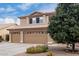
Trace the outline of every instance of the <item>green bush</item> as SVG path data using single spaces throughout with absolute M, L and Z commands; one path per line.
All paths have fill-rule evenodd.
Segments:
M 48 47 L 43 45 L 44 46 L 36 46 L 36 49 L 37 47 L 39 51 L 39 49 L 42 50 L 44 52 L 46 52 L 48 49 Z
M 42 46 L 38 45 L 40 46 L 32 47 L 29 48 L 25 51 L 28 53 L 40 53 L 48 51 L 48 47 L 46 46 Z

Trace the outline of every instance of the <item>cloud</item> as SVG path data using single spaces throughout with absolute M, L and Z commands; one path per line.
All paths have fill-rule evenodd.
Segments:
M 5 11 L 5 8 L 0 8 L 0 12 Z
M 10 6 L 6 7 L 8 8 L 5 8 L 6 13 L 7 12 L 11 12 L 16 10 L 16 9 Z
M 46 12 L 50 12 L 55 11 L 56 5 L 52 3 L 47 3 L 49 4 L 45 3 L 40 3 L 36 4 L 32 3 L 24 3 L 20 4 L 16 4 L 18 5 L 14 4 L 16 5 L 12 7 L 12 5 L 6 5 L 6 7 L 2 7 L 4 6 L 0 7 L 0 23 L 15 23 L 20 24 L 20 19 L 16 18 L 19 16 L 23 15 L 28 14 L 34 11 Z M 24 11 L 26 12 L 22 12 L 23 11 Z M 28 11 L 26 11 L 26 10 L 27 10 Z M 9 17 L 8 18 L 8 16 L 9 16 Z
M 26 10 L 30 8 L 33 4 L 34 3 L 24 3 L 20 5 L 18 5 L 18 9 L 19 8 L 22 10 Z
M 13 23 L 20 25 L 20 19 L 18 18 L 14 19 L 16 18 L 8 17 L 4 17 L 6 18 L 0 18 L 0 24 L 4 24 Z
M 2 17 L 1 19 L 0 17 L 0 24 L 2 24 L 4 22 Z
M 54 12 L 56 10 L 50 9 L 41 9 L 37 11 L 41 12 Z
M 54 12 L 57 5 L 56 5 L 52 3 L 53 4 L 46 4 L 42 5 L 38 10 L 37 8 L 37 11 L 44 12 Z
M 18 17 L 16 20 L 16 24 L 20 25 L 20 19 Z
M 11 12 L 16 11 L 16 9 L 10 6 L 5 7 L 7 8 L 4 7 L 0 8 L 0 12 Z
M 4 23 L 15 23 L 14 19 L 9 17 L 5 17 L 7 18 L 4 18 Z

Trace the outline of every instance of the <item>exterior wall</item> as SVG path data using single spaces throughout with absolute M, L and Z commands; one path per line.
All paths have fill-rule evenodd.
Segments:
M 44 20 L 44 24 L 48 24 L 49 20 L 49 16 L 43 15 Z
M 21 26 L 27 25 L 27 26 L 31 24 L 29 24 L 29 18 L 32 18 L 32 17 L 24 17 L 24 18 L 21 18 L 20 23 Z M 41 23 L 37 24 L 37 25 L 41 25 L 41 24 L 48 24 L 49 21 L 49 16 L 43 15 L 42 17 L 43 17 L 44 23 L 39 24 Z M 40 17 L 40 16 L 39 16 Z M 34 25 L 34 24 L 33 25 Z M 36 24 L 35 25 L 36 25 Z
M 23 18 L 20 20 L 20 25 L 24 26 L 25 25 L 29 24 L 29 18 L 27 17 Z

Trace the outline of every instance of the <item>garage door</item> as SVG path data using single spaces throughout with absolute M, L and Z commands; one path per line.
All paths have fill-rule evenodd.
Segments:
M 24 38 L 23 42 L 26 43 L 32 43 L 39 44 L 43 44 L 47 43 L 47 33 L 43 31 L 38 31 L 36 32 L 24 32 Z
M 15 43 L 19 43 L 20 41 L 20 32 L 13 32 L 11 35 L 11 42 Z

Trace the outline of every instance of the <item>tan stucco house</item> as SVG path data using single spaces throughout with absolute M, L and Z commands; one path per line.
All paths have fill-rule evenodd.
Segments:
M 16 26 L 7 30 L 9 30 L 10 37 L 10 41 L 14 43 L 22 43 L 20 42 L 24 43 L 28 43 L 41 44 L 46 44 L 52 40 L 47 32 L 48 24 L 49 26 L 49 21 L 50 17 L 54 15 L 54 13 L 50 12 L 52 13 L 47 13 L 37 12 L 33 12 L 32 14 L 25 16 L 18 17 L 20 18 L 20 25 L 18 26 Z
M 1 35 L 3 39 L 6 40 L 6 35 L 9 35 L 9 31 L 6 29 L 11 28 L 12 28 L 18 25 L 11 23 L 8 24 L 0 24 L 0 37 Z

